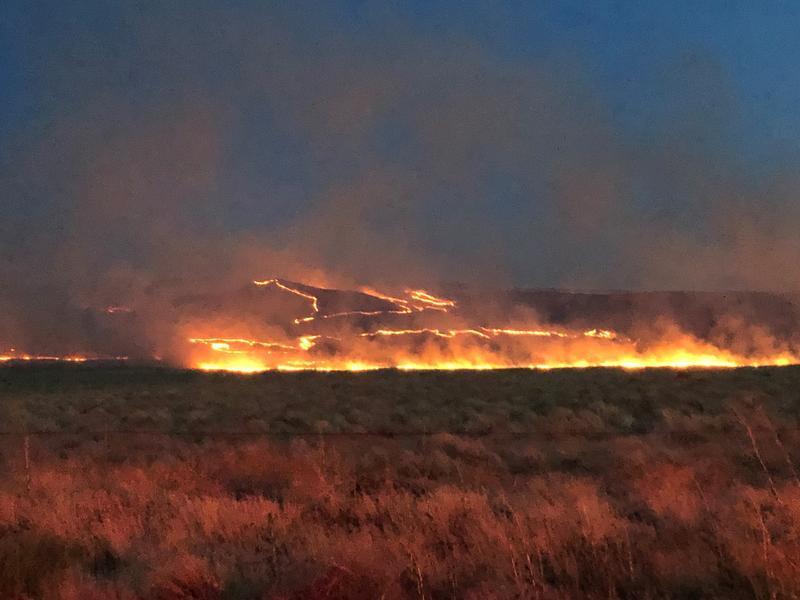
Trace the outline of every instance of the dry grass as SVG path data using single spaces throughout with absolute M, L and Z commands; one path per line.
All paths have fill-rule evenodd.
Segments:
M 12 380 L 0 396 L 19 422 L 46 418 L 46 402 L 60 403 L 54 414 L 73 415 L 63 428 L 76 433 L 31 437 L 26 470 L 23 437 L 5 436 L 0 445 L 0 597 L 17 598 L 579 598 L 791 598 L 800 596 L 800 486 L 796 470 L 800 441 L 790 389 L 797 375 L 791 370 L 772 374 L 740 373 L 741 390 L 728 391 L 724 373 L 715 393 L 713 374 L 630 377 L 606 396 L 591 391 L 583 404 L 540 373 L 514 385 L 501 379 L 494 388 L 513 391 L 481 414 L 481 397 L 468 379 L 463 397 L 453 396 L 453 380 L 440 387 L 432 377 L 419 404 L 434 413 L 450 406 L 447 416 L 410 411 L 408 417 L 426 422 L 457 417 L 489 415 L 491 433 L 375 436 L 229 437 L 156 434 L 77 434 L 86 397 L 70 381 L 49 389 Z M 285 418 L 286 401 L 275 398 L 269 407 L 251 383 L 224 379 L 221 384 L 240 386 L 242 395 L 225 422 L 246 421 L 257 405 L 268 428 Z M 184 411 L 181 382 L 150 384 L 150 400 L 166 423 Z M 520 423 L 509 418 L 505 432 L 498 415 L 525 407 L 531 407 L 521 418 L 537 427 L 538 434 L 505 435 Z M 107 397 L 109 407 L 137 386 L 127 381 L 124 387 L 104 384 L 89 390 L 88 396 Z M 394 418 L 396 408 L 376 394 L 374 413 L 363 412 L 362 419 Z M 590 390 L 592 374 L 581 375 L 565 386 L 567 390 Z M 692 397 L 677 397 L 671 386 L 695 387 Z M 193 410 L 217 411 L 206 395 Z M 331 424 L 360 400 L 329 413 Z M 325 395 L 336 380 L 323 379 L 317 395 Z M 352 394 L 364 393 L 355 383 L 339 381 Z M 599 388 L 614 375 L 598 371 Z M 125 414 L 107 410 L 111 424 Z M 170 387 L 178 397 L 166 395 L 159 386 Z M 352 428 L 364 427 L 353 417 Z

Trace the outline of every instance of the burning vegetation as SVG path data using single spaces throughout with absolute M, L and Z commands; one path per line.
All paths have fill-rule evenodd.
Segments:
M 793 298 L 760 294 L 625 293 L 582 293 L 549 291 L 514 291 L 502 293 L 471 293 L 459 287 L 443 293 L 411 288 L 387 293 L 364 287 L 356 290 L 331 289 L 274 278 L 255 281 L 229 293 L 163 294 L 139 305 L 109 304 L 81 316 L 92 331 L 60 352 L 47 349 L 6 350 L 0 354 L 0 362 L 36 361 L 153 360 L 184 368 L 248 373 L 276 370 L 357 371 L 390 368 L 405 370 L 476 370 L 516 368 L 537 369 L 599 367 L 727 368 L 746 366 L 779 366 L 799 363 L 796 339 L 800 327 Z
M 228 319 L 224 325 L 190 322 L 185 364 L 198 369 L 249 372 L 272 370 L 362 370 L 388 368 L 407 370 L 499 369 L 508 368 L 620 367 L 625 368 L 666 367 L 676 368 L 787 365 L 799 362 L 790 341 L 779 342 L 773 335 L 758 330 L 745 348 L 719 342 L 686 332 L 673 323 L 657 323 L 646 331 L 620 331 L 605 325 L 611 315 L 600 315 L 603 326 L 584 325 L 590 315 L 573 315 L 560 325 L 542 319 L 530 304 L 466 297 L 464 302 L 419 289 L 405 289 L 402 294 L 388 295 L 366 287 L 355 293 L 324 289 L 278 279 L 254 280 L 253 285 L 265 295 L 263 302 L 274 302 L 276 293 L 298 300 L 269 328 L 233 323 Z M 257 331 L 272 331 L 271 336 L 242 336 L 242 331 Z

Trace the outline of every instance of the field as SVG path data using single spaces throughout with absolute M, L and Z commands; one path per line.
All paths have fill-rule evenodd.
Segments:
M 0 367 L 0 598 L 576 598 L 788 598 L 800 596 L 800 368 L 675 371 L 578 370 L 469 372 L 272 373 L 250 376 L 176 371 L 149 366 L 34 366 Z

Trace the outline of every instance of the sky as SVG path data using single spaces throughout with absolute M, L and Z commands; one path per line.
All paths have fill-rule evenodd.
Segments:
M 792 291 L 800 290 L 800 203 L 797 198 L 800 136 L 799 4 L 790 2 L 493 2 L 485 1 L 355 2 L 46 2 L 6 0 L 0 8 L 0 270 L 12 307 L 43 295 L 81 306 L 177 281 L 214 288 L 274 275 L 326 285 L 412 284 L 446 282 L 505 287 L 562 287 L 578 289 L 744 289 Z

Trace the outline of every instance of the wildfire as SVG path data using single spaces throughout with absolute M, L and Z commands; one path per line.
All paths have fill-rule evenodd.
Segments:
M 450 298 L 435 291 L 407 288 L 402 292 L 385 293 L 368 287 L 349 292 L 318 288 L 277 278 L 254 280 L 253 285 L 301 300 L 297 303 L 269 305 L 274 296 L 249 295 L 243 308 L 216 301 L 176 320 L 180 323 L 170 339 L 178 341 L 153 351 L 167 361 L 202 370 L 255 373 L 272 370 L 360 371 L 389 368 L 405 370 L 506 369 L 538 369 L 608 367 L 628 369 L 657 368 L 729 368 L 747 366 L 778 366 L 800 364 L 800 357 L 788 342 L 779 342 L 765 334 L 736 341 L 741 352 L 727 346 L 729 337 L 719 336 L 722 346 L 686 333 L 668 321 L 653 327 L 615 330 L 600 322 L 594 327 L 572 326 L 562 317 L 557 326 L 535 318 L 527 305 L 496 303 L 490 311 L 482 312 L 479 298 Z M 126 360 L 125 356 L 100 356 L 86 352 L 57 355 L 28 353 L 12 348 L 0 354 L 0 365 L 34 361 L 77 363 L 99 360 Z M 121 325 L 136 319 L 138 314 L 123 305 L 110 305 L 103 310 L 110 315 L 131 313 L 131 317 L 117 322 Z M 761 331 L 753 325 L 751 333 Z
M 444 330 L 424 328 L 425 329 L 403 329 L 397 330 L 385 329 L 381 329 L 371 332 L 367 332 L 359 334 L 362 337 L 389 336 L 417 335 L 426 334 L 444 338 L 452 338 L 461 335 L 473 335 L 489 339 L 489 336 L 482 332 L 474 329 L 448 330 Z
M 455 301 L 437 297 L 423 290 L 406 290 L 407 300 L 383 294 L 369 288 L 362 288 L 362 292 L 368 296 L 391 304 L 393 308 L 386 310 L 355 310 L 330 313 L 324 313 L 320 310 L 318 297 L 276 278 L 262 280 L 254 280 L 253 284 L 260 287 L 274 286 L 282 290 L 302 298 L 310 302 L 311 314 L 293 319 L 295 325 L 311 322 L 318 318 L 329 319 L 353 316 L 375 316 L 389 314 L 407 314 L 429 310 L 446 312 L 450 309 L 456 307 Z
M 259 373 L 269 370 L 267 365 L 255 358 L 245 357 L 234 360 L 229 360 L 218 362 L 202 362 L 197 364 L 195 368 L 206 371 L 223 371 L 240 373 L 245 374 Z
M 311 302 L 312 314 L 309 316 L 294 319 L 294 323 L 298 324 L 302 322 L 306 322 L 313 321 L 319 312 L 318 298 L 310 294 L 305 293 L 300 290 L 287 285 L 275 278 L 267 280 L 254 280 L 253 284 L 260 287 L 264 287 L 272 285 L 277 287 L 282 290 L 303 298 Z
M 462 314 L 456 301 L 419 289 L 406 289 L 402 298 L 369 288 L 359 289 L 369 307 L 354 306 L 351 310 L 329 310 L 331 296 L 317 292 L 315 288 L 273 278 L 253 281 L 259 287 L 271 287 L 303 299 L 308 305 L 308 313 L 288 316 L 280 339 L 237 337 L 189 337 L 191 367 L 207 370 L 223 370 L 247 373 L 275 370 L 357 371 L 387 368 L 410 370 L 498 369 L 521 368 L 540 369 L 606 367 L 637 369 L 654 367 L 685 368 L 723 368 L 796 364 L 800 362 L 795 354 L 786 350 L 742 355 L 679 332 L 644 342 L 606 328 L 574 329 L 567 327 L 548 327 L 519 321 L 519 325 L 474 323 L 477 317 Z M 333 336 L 329 327 L 309 333 L 308 328 L 337 318 Z M 389 326 L 386 320 L 406 320 L 409 326 Z M 373 308 L 376 301 L 386 303 L 385 309 Z
M 22 354 L 13 353 L 0 355 L 0 362 L 24 361 L 29 362 L 34 361 L 49 362 L 53 362 L 57 361 L 62 362 L 85 362 L 90 359 L 86 357 L 77 355 L 61 356 L 38 355 Z
M 238 354 L 243 354 L 255 348 L 262 348 L 270 351 L 277 350 L 294 350 L 295 346 L 268 341 L 263 341 L 238 338 L 189 338 L 189 343 L 206 345 L 213 350 L 221 353 Z
M 12 348 L 7 352 L 0 355 L 0 363 L 27 362 L 51 362 L 74 363 L 84 363 L 92 361 L 125 361 L 129 358 L 125 356 L 103 356 L 74 354 L 62 355 L 42 355 L 19 352 Z
M 396 307 L 396 312 L 401 314 L 410 313 L 414 310 L 409 305 L 408 300 L 402 299 L 384 294 L 371 288 L 361 288 L 362 293 L 385 301 L 395 305 Z
M 483 328 L 486 332 L 492 335 L 524 336 L 543 337 L 556 337 L 565 338 L 570 337 L 566 333 L 558 331 L 552 331 L 535 329 L 531 330 L 492 328 Z
M 275 363 L 247 356 L 229 360 L 204 361 L 194 364 L 195 368 L 211 371 L 228 371 L 244 373 L 256 373 L 268 371 L 362 371 L 392 368 L 402 370 L 475 370 L 530 369 L 546 370 L 564 368 L 620 368 L 628 370 L 651 368 L 668 368 L 677 369 L 782 366 L 797 364 L 797 358 L 792 356 L 778 357 L 769 357 L 762 359 L 744 359 L 729 355 L 677 350 L 649 355 L 622 354 L 613 358 L 557 360 L 532 363 L 515 363 L 493 360 L 492 356 L 426 360 L 424 356 L 418 359 L 407 358 L 396 361 L 374 362 L 367 360 L 341 360 L 332 358 L 315 360 L 290 360 Z
M 422 305 L 421 310 L 428 308 L 445 311 L 456 306 L 455 302 L 451 300 L 436 297 L 423 290 L 405 290 L 411 299 L 416 301 Z

